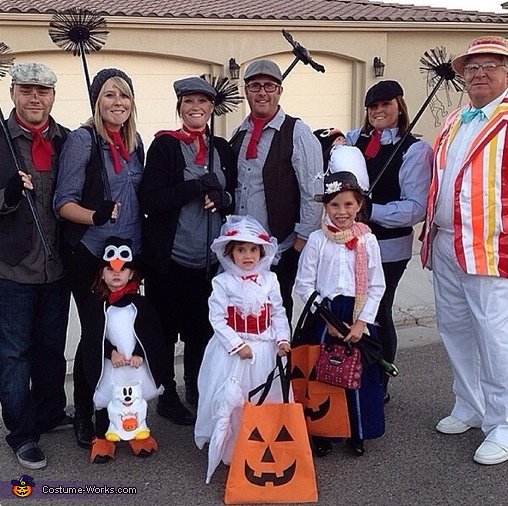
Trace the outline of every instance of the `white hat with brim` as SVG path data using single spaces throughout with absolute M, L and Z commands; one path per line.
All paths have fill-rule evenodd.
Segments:
M 456 58 L 452 62 L 452 66 L 455 71 L 461 75 L 464 75 L 464 67 L 468 59 L 472 56 L 479 54 L 493 54 L 508 57 L 508 40 L 502 37 L 494 36 L 484 36 L 475 39 L 471 42 L 466 52 Z
M 216 254 L 218 259 L 226 270 L 230 270 L 233 266 L 232 261 L 228 256 L 224 257 L 224 252 L 227 244 L 231 241 L 252 243 L 262 245 L 264 249 L 265 255 L 259 262 L 263 268 L 269 268 L 273 261 L 278 249 L 277 238 L 269 236 L 267 232 L 256 219 L 249 215 L 242 216 L 232 215 L 228 219 L 222 226 L 221 231 L 221 235 L 214 240 L 211 246 L 211 250 Z

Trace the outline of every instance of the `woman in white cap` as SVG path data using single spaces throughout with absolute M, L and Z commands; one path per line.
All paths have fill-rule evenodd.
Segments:
M 143 239 L 146 295 L 156 307 L 161 317 L 167 342 L 173 355 L 178 336 L 184 343 L 184 375 L 187 403 L 197 405 L 197 377 L 205 347 L 213 333 L 208 319 L 208 300 L 211 290 L 211 278 L 218 268 L 217 260 L 211 257 L 211 268 L 207 269 L 207 254 L 211 241 L 218 236 L 225 216 L 234 209 L 233 197 L 236 180 L 234 156 L 227 142 L 219 137 L 214 137 L 213 172 L 210 171 L 210 132 L 207 124 L 214 109 L 216 90 L 201 77 L 190 77 L 174 82 L 177 99 L 177 111 L 183 124 L 179 130 L 157 132 L 147 154 L 147 161 L 140 196 L 141 206 L 146 217 L 143 228 Z M 174 364 L 170 362 L 164 383 L 165 391 L 157 404 L 158 413 L 176 424 L 191 425 L 196 418 L 181 402 L 176 391 Z
M 142 142 L 136 128 L 136 108 L 133 85 L 129 76 L 119 69 L 109 68 L 101 70 L 94 78 L 89 91 L 94 115 L 81 127 L 70 133 L 62 151 L 59 162 L 59 171 L 54 201 L 55 212 L 64 221 L 64 240 L 63 259 L 67 277 L 81 318 L 81 307 L 90 292 L 106 239 L 112 235 L 132 239 L 132 249 L 135 256 L 141 254 L 141 213 L 137 194 L 140 186 L 143 171 L 144 153 Z M 90 448 L 94 434 L 92 420 L 93 413 L 92 392 L 84 379 L 81 342 L 77 349 L 74 365 L 74 379 L 75 430 L 78 446 Z
M 392 310 L 396 289 L 401 278 L 412 255 L 413 241 L 413 227 L 424 220 L 431 175 L 432 147 L 426 142 L 408 134 L 402 146 L 374 187 L 366 206 L 367 222 L 379 242 L 386 282 L 386 291 L 381 301 L 377 317 L 378 331 L 383 347 L 383 356 L 389 363 L 394 363 L 397 346 L 397 336 L 393 320 Z M 403 89 L 397 81 L 385 80 L 377 83 L 368 90 L 365 99 L 366 114 L 362 127 L 346 133 L 347 144 L 358 147 L 363 153 L 366 160 L 369 179 L 373 183 L 393 151 L 402 140 L 410 122 L 407 106 L 403 96 Z M 389 376 L 385 375 L 385 403 L 390 399 L 387 389 Z

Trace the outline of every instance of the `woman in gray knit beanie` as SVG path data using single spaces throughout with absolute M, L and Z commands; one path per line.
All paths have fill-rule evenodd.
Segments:
M 142 217 L 138 200 L 138 191 L 141 181 L 144 163 L 144 151 L 141 139 L 136 128 L 136 108 L 132 80 L 124 71 L 114 68 L 107 68 L 98 72 L 89 89 L 93 115 L 84 125 L 69 134 L 63 147 L 59 162 L 59 170 L 54 200 L 54 210 L 64 223 L 64 237 L 63 260 L 66 273 L 80 316 L 86 300 L 91 294 L 91 288 L 106 239 L 114 236 L 132 240 L 132 251 L 135 256 L 141 254 L 141 225 Z M 82 359 L 81 343 L 79 343 L 74 363 L 75 432 L 78 446 L 90 448 L 94 437 L 93 414 L 93 391 L 85 379 L 85 366 Z

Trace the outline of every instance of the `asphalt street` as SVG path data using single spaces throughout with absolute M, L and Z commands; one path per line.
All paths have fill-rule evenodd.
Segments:
M 445 351 L 438 338 L 433 318 L 432 288 L 429 276 L 412 261 L 397 296 L 396 307 L 400 345 L 397 362 L 401 374 L 390 382 L 391 401 L 386 405 L 386 433 L 382 438 L 366 442 L 366 453 L 361 457 L 353 456 L 343 442 L 335 444 L 332 452 L 324 458 L 315 460 L 319 499 L 318 504 L 325 506 L 504 506 L 508 503 L 507 464 L 484 466 L 474 463 L 472 456 L 484 437 L 479 429 L 473 429 L 463 434 L 450 436 L 437 433 L 434 428 L 437 421 L 448 414 L 452 404 L 451 373 Z M 159 444 L 159 452 L 147 459 L 135 458 L 124 443 L 117 445 L 116 460 L 104 465 L 95 465 L 88 462 L 88 452 L 75 445 L 72 429 L 56 431 L 42 436 L 40 443 L 48 459 L 48 467 L 37 471 L 28 471 L 19 466 L 13 453 L 3 441 L 6 431 L 0 423 L 0 506 L 8 504 L 79 505 L 100 505 L 199 506 L 223 504 L 227 467 L 220 464 L 209 485 L 205 484 L 207 452 L 198 450 L 193 441 L 193 428 L 174 425 L 157 415 L 151 403 L 147 422 Z M 31 476 L 35 484 L 30 497 L 20 498 L 14 495 L 11 480 L 19 480 L 23 474 Z M 44 491 L 60 492 L 71 486 L 86 489 L 82 495 L 43 494 Z M 136 494 L 109 493 L 120 487 L 135 487 Z

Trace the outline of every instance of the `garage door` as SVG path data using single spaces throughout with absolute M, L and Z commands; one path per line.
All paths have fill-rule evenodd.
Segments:
M 325 67 L 325 73 L 317 72 L 309 66 L 299 62 L 288 75 L 283 82 L 284 91 L 281 100 L 281 105 L 288 114 L 299 117 L 310 125 L 312 129 L 334 126 L 346 130 L 350 128 L 351 122 L 352 72 L 352 62 L 328 55 L 313 52 L 312 57 L 319 63 Z M 283 73 L 294 60 L 294 56 L 290 54 L 267 55 L 279 65 Z M 242 71 L 247 68 L 248 63 L 242 66 Z
M 210 67 L 200 62 L 171 58 L 118 54 L 104 51 L 90 55 L 87 60 L 91 77 L 102 68 L 115 67 L 124 70 L 133 81 L 138 112 L 138 127 L 147 148 L 153 138 L 154 133 L 161 129 L 173 129 L 179 126 L 180 122 L 176 113 L 176 100 L 172 85 L 175 80 L 185 77 L 210 72 Z M 46 64 L 54 70 L 58 77 L 56 101 L 52 115 L 61 123 L 74 130 L 91 116 L 84 75 L 82 70 L 81 59 L 64 52 L 52 53 L 34 53 L 16 57 L 15 63 L 26 61 L 38 61 Z M 2 109 L 6 118 L 12 108 L 9 98 L 10 77 L 6 76 L 0 84 L 0 93 Z

